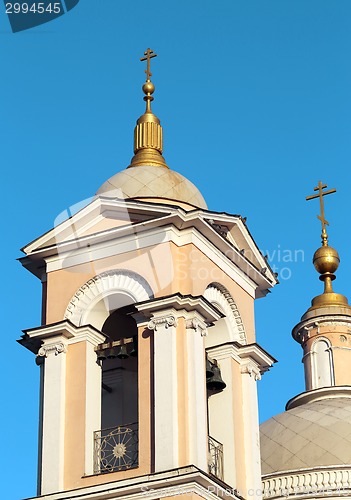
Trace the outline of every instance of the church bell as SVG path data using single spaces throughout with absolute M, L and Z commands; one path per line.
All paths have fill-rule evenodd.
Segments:
M 133 346 L 131 351 L 130 352 L 130 356 L 135 357 L 137 357 L 138 353 L 137 336 L 136 334 L 134 337 L 133 335 Z
M 127 352 L 127 349 L 125 345 L 121 345 L 119 350 L 117 354 L 117 358 L 121 359 L 125 359 L 129 358 L 129 356 Z
M 219 391 L 223 391 L 221 390 L 225 389 L 226 385 L 221 376 L 221 372 L 216 361 L 214 362 L 216 363 L 211 364 L 211 374 L 212 376 L 206 379 L 206 385 L 208 390 Z M 207 367 L 206 369 L 206 376 L 207 374 Z

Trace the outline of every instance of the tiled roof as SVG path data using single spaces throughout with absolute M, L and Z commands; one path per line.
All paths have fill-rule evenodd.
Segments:
M 202 208 L 207 208 L 206 203 L 199 190 L 190 181 L 180 174 L 167 168 L 155 166 L 139 166 L 126 169 L 116 174 L 103 184 L 97 193 L 112 197 L 135 198 L 164 198 L 184 202 Z
M 260 425 L 262 474 L 321 466 L 340 465 L 351 464 L 351 398 L 332 398 L 311 402 L 294 408 L 278 415 Z

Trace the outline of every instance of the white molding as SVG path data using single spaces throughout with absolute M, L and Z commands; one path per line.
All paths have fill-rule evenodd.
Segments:
M 273 358 L 257 344 L 253 344 L 241 345 L 235 342 L 230 342 L 220 345 L 206 348 L 207 353 L 213 358 L 219 360 L 230 357 L 241 365 L 244 366 L 250 363 L 259 370 L 261 375 L 270 369 L 276 360 Z M 244 373 L 248 373 L 248 371 L 244 369 Z
M 149 318 L 164 315 L 166 310 L 179 317 L 197 314 L 199 318 L 207 323 L 210 323 L 223 317 L 223 315 L 220 311 L 201 296 L 183 296 L 179 294 L 174 294 L 169 296 L 158 298 L 139 304 L 135 304 L 136 309 L 142 314 Z
M 77 290 L 67 306 L 64 317 L 73 323 L 78 326 L 84 323 L 84 319 L 96 302 L 117 292 L 126 292 L 134 302 L 139 302 L 153 298 L 153 293 L 151 287 L 143 277 L 134 272 L 123 269 L 113 269 L 115 270 L 106 271 L 90 279 Z
M 251 377 L 253 377 L 255 381 L 261 380 L 261 372 L 258 365 L 255 363 L 251 361 L 247 361 L 245 364 L 241 365 L 241 373 L 243 374 L 247 374 Z
M 178 496 L 182 494 L 189 495 L 193 493 L 206 500 L 230 499 L 239 500 L 239 498 L 234 490 L 228 485 L 218 482 L 200 470 L 193 466 L 179 468 L 170 471 L 134 477 L 105 484 L 101 484 L 42 496 L 40 500 L 116 500 L 121 498 L 129 500 L 155 500 L 161 498 L 163 494 L 167 497 Z
M 101 216 L 111 219 L 130 220 L 132 215 L 137 224 L 133 224 L 133 232 L 140 231 L 149 231 L 153 225 L 160 226 L 160 219 L 164 227 L 167 222 L 180 228 L 193 226 L 224 253 L 231 249 L 235 260 L 241 268 L 246 269 L 245 274 L 252 274 L 258 277 L 262 290 L 275 285 L 277 281 L 240 216 L 200 210 L 186 211 L 180 207 L 151 203 L 142 203 L 129 200 L 115 200 L 100 198 L 96 198 L 72 217 L 62 222 L 56 227 L 23 248 L 24 253 L 44 257 L 53 254 L 57 251 L 65 253 L 77 250 L 77 244 L 79 240 L 79 246 L 89 246 L 96 243 L 111 238 L 115 241 L 119 234 L 130 230 L 131 224 L 126 225 L 93 234 L 80 236 L 83 230 L 91 224 L 91 219 L 101 220 Z M 210 219 L 229 224 L 236 233 L 234 245 L 217 233 L 210 223 Z M 254 258 L 255 264 L 241 255 L 237 247 L 241 248 L 248 247 Z M 268 267 L 265 274 L 258 269 Z M 74 237 L 67 241 L 67 234 Z
M 310 335 L 310 331 L 315 328 L 317 328 L 319 334 L 320 327 L 335 326 L 342 326 L 350 329 L 349 333 L 351 333 L 351 321 L 351 317 L 344 314 L 337 315 L 324 315 L 316 316 L 312 318 L 304 320 L 299 323 L 293 328 L 292 333 L 294 339 L 302 344 Z
M 331 466 L 327 467 L 319 466 L 318 468 L 314 468 L 296 471 L 289 471 L 270 474 L 263 476 L 262 481 L 263 498 L 268 499 L 293 497 L 298 499 L 309 498 L 343 497 L 351 498 L 351 470 L 350 466 Z
M 208 286 L 204 293 L 204 297 L 212 303 L 219 305 L 229 322 L 229 330 L 232 337 L 227 340 L 232 341 L 236 341 L 243 344 L 247 344 L 247 339 L 244 325 L 238 308 L 233 298 L 228 290 L 224 286 L 219 283 L 213 283 Z
M 26 347 L 30 348 L 38 343 L 38 339 L 44 343 L 39 348 L 37 354 L 39 356 L 46 356 L 52 352 L 58 354 L 61 352 L 66 352 L 66 346 L 76 343 L 85 341 L 95 347 L 99 344 L 105 342 L 105 336 L 94 328 L 89 325 L 85 325 L 81 327 L 77 327 L 67 320 L 62 321 L 62 322 L 46 325 L 35 328 L 24 330 L 25 336 L 20 342 Z
M 189 330 L 195 330 L 196 333 L 200 333 L 201 337 L 207 336 L 207 325 L 196 316 L 193 316 L 193 317 L 186 320 L 186 329 Z
M 38 357 L 43 357 L 47 358 L 50 354 L 55 354 L 56 356 L 61 353 L 65 353 L 67 352 L 67 348 L 65 344 L 61 341 L 56 342 L 44 344 L 42 347 L 41 346 L 38 352 Z
M 189 451 L 188 462 L 207 472 L 208 468 L 208 407 L 207 403 L 205 354 L 204 345 L 204 336 L 206 332 L 206 326 L 196 313 L 192 315 L 190 314 L 185 318 L 186 334 L 186 353 L 185 357 L 187 377 L 187 394 L 188 406 L 187 419 L 188 431 L 187 429 Z
M 173 225 L 156 227 L 138 233 L 129 231 L 125 234 L 115 235 L 118 240 L 118 247 L 116 243 L 116 239 L 93 243 L 89 246 L 83 246 L 77 249 L 77 243 L 72 250 L 61 248 L 59 252 L 45 258 L 48 272 L 62 269 L 66 265 L 72 266 L 101 260 L 118 254 L 131 252 L 137 248 L 141 250 L 151 247 L 171 242 L 179 246 L 187 245 L 192 243 L 220 268 L 233 279 L 246 291 L 255 298 L 255 291 L 258 286 L 258 282 L 264 279 L 256 268 L 249 262 L 238 257 L 238 264 L 228 257 L 208 239 L 194 227 L 179 230 Z M 229 247 L 229 243 L 224 241 L 225 247 L 236 256 L 235 248 Z M 117 228 L 121 233 L 123 228 Z M 240 267 L 245 267 L 245 273 Z M 266 284 L 266 288 L 273 285 Z M 248 276 L 249 271 L 253 277 Z M 257 279 L 256 283 L 253 278 Z
M 156 331 L 158 330 L 160 326 L 164 326 L 165 329 L 168 329 L 170 327 L 176 327 L 177 325 L 177 318 L 173 315 L 166 315 L 164 316 L 160 316 L 152 318 L 148 323 L 147 328 L 150 330 Z
M 50 356 L 46 358 L 44 366 L 43 407 L 41 453 L 41 474 L 40 472 L 41 482 L 40 489 L 42 494 L 63 490 L 64 486 L 64 446 L 65 424 L 66 390 L 66 354 Z M 54 349 L 55 343 L 49 343 L 49 352 L 56 352 Z M 55 344 L 64 345 L 64 339 Z
M 155 472 L 158 472 L 179 467 L 178 397 L 177 356 L 177 343 L 176 318 L 173 310 L 161 312 L 151 320 L 154 331 L 154 339 L 154 427 Z
M 258 414 L 257 382 L 261 377 L 259 366 L 253 360 L 246 359 L 241 367 L 242 401 L 243 434 L 244 440 L 244 444 L 243 461 L 245 465 L 246 479 L 246 491 L 243 495 L 248 499 L 253 497 L 256 500 L 262 498 L 259 490 L 261 486 L 261 466 L 260 443 L 260 436 Z M 253 495 L 250 490 L 254 490 Z
M 351 386 L 333 386 L 331 387 L 325 387 L 307 391 L 303 392 L 292 398 L 286 403 L 286 410 L 289 410 L 298 406 L 314 401 L 318 401 L 326 399 L 335 398 L 343 398 L 341 397 L 351 398 Z

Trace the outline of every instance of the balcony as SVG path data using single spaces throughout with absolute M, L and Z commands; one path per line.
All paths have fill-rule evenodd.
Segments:
M 210 436 L 208 436 L 208 467 L 209 473 L 217 477 L 218 479 L 223 480 L 223 444 L 222 444 Z
M 127 470 L 138 466 L 138 423 L 134 423 L 107 429 L 94 432 L 94 473 L 99 474 Z

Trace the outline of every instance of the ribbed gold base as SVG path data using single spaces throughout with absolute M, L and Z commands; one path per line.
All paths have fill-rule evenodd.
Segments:
M 127 167 L 144 166 L 157 166 L 169 168 L 165 161 L 164 157 L 157 150 L 149 148 L 145 148 L 137 151 L 137 152 L 132 159 L 131 164 Z

